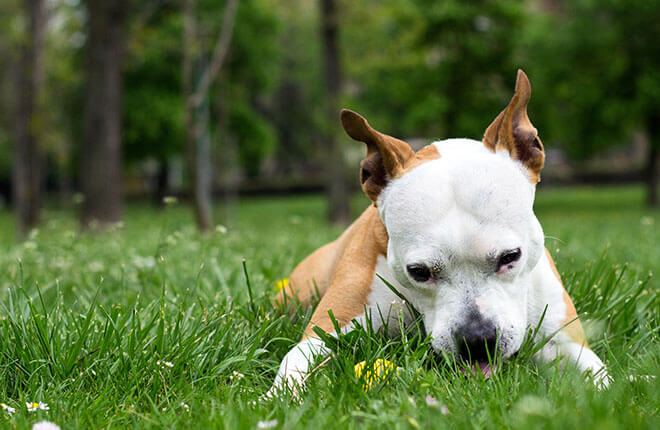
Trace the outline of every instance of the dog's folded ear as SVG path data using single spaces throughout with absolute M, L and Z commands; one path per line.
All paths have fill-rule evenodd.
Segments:
M 514 94 L 509 104 L 495 119 L 486 130 L 483 139 L 484 145 L 493 151 L 504 149 L 508 151 L 511 157 L 520 161 L 529 171 L 531 183 L 535 184 L 539 181 L 545 158 L 544 149 L 536 129 L 532 124 L 527 115 L 527 107 L 531 93 L 530 83 L 526 75 L 522 70 L 518 70 Z
M 415 154 L 411 147 L 405 142 L 377 131 L 370 126 L 365 118 L 352 110 L 342 109 L 341 114 L 341 122 L 347 134 L 355 140 L 363 142 L 367 145 L 367 154 L 361 163 L 360 180 L 363 190 L 372 201 L 376 202 L 381 191 L 390 179 L 395 178 L 403 174 L 408 163 L 415 158 Z

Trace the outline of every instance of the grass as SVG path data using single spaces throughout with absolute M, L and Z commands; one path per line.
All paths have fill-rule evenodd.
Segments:
M 287 275 L 302 257 L 341 232 L 323 223 L 324 203 L 318 196 L 243 200 L 232 209 L 220 208 L 215 213 L 225 226 L 204 237 L 194 231 L 188 209 L 178 204 L 160 212 L 141 206 L 128 207 L 125 225 L 97 236 L 79 232 L 71 212 L 47 212 L 43 227 L 22 244 L 15 241 L 10 213 L 0 213 L 0 338 L 0 401 L 18 410 L 11 416 L 0 409 L 0 428 L 27 428 L 40 419 L 49 419 L 64 428 L 256 428 L 260 422 L 276 420 L 276 427 L 416 428 L 441 427 L 482 428 L 660 428 L 660 393 L 657 380 L 629 379 L 629 374 L 658 376 L 660 372 L 659 299 L 657 280 L 648 275 L 660 269 L 660 213 L 643 209 L 641 188 L 564 188 L 538 191 L 536 208 L 552 252 L 586 325 L 591 345 L 608 365 L 615 381 L 607 391 L 598 391 L 570 368 L 561 371 L 556 363 L 537 365 L 530 360 L 530 343 L 491 380 L 466 376 L 437 361 L 429 351 L 428 340 L 409 331 L 397 339 L 387 339 L 366 329 L 343 336 L 334 344 L 335 357 L 312 376 L 300 403 L 286 398 L 263 403 L 257 399 L 270 387 L 281 358 L 298 340 L 310 313 L 299 309 L 292 319 L 277 312 L 271 304 L 273 283 Z M 386 358 L 403 369 L 365 393 L 353 371 L 353 365 L 363 360 L 371 361 Z M 49 403 L 50 411 L 27 412 L 24 403 L 33 400 Z M 356 212 L 365 206 L 365 198 L 355 200 Z

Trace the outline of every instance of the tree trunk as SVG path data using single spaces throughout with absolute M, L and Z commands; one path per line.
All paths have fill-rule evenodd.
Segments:
M 164 198 L 169 195 L 169 191 L 170 189 L 169 184 L 170 166 L 169 162 L 166 158 L 162 158 L 164 159 L 159 160 L 158 166 L 158 170 L 156 174 L 155 182 L 154 199 L 154 205 L 159 208 L 163 208 L 165 205 Z
M 224 223 L 231 224 L 234 216 L 234 207 L 238 199 L 238 187 L 240 179 L 240 165 L 238 153 L 238 149 L 235 138 L 229 134 L 228 118 L 230 107 L 228 93 L 229 87 L 224 76 L 218 77 L 222 85 L 218 85 L 214 98 L 217 115 L 218 147 L 222 147 L 222 155 L 218 162 L 220 169 L 219 180 L 222 185 L 222 208 L 223 212 L 222 217 Z
M 212 226 L 212 205 L 211 207 L 213 179 L 209 123 L 210 119 L 209 90 L 217 75 L 222 69 L 229 52 L 238 5 L 238 0 L 227 0 L 224 8 L 221 27 L 210 61 L 201 53 L 196 40 L 196 19 L 195 14 L 196 0 L 185 0 L 184 5 L 183 60 L 183 89 L 185 101 L 186 153 L 195 216 L 198 227 L 201 231 L 209 231 Z
M 183 59 L 183 88 L 185 104 L 185 144 L 188 172 L 195 218 L 198 228 L 202 231 L 208 231 L 211 227 L 212 220 L 211 207 L 211 197 L 207 185 L 210 181 L 206 181 L 202 172 L 210 173 L 210 169 L 205 169 L 205 164 L 210 161 L 201 154 L 206 147 L 201 140 L 200 134 L 205 125 L 201 121 L 202 110 L 200 104 L 193 101 L 196 76 L 199 64 L 195 64 L 198 57 L 198 49 L 196 39 L 196 20 L 195 16 L 196 0 L 185 0 L 184 5 Z
M 349 221 L 349 195 L 346 180 L 344 160 L 341 142 L 337 137 L 338 118 L 339 110 L 338 103 L 341 86 L 341 71 L 339 57 L 339 27 L 337 5 L 336 0 L 321 0 L 321 21 L 322 51 L 324 67 L 325 93 L 325 114 L 327 121 L 327 127 L 325 132 L 326 148 L 328 155 L 326 169 L 326 189 L 329 205 L 329 218 L 334 223 L 345 223 Z
M 121 190 L 121 101 L 122 81 L 121 70 L 124 47 L 125 18 L 127 5 L 125 0 L 87 0 L 88 21 L 87 40 L 86 88 L 83 119 L 83 137 L 81 159 L 80 185 L 84 198 L 82 206 L 81 219 L 83 226 L 88 226 L 92 223 L 106 224 L 118 222 L 121 218 L 122 195 Z
M 658 160 L 660 153 L 660 114 L 650 115 L 648 124 L 649 140 L 649 149 L 647 157 L 647 165 L 645 171 L 645 177 L 647 188 L 647 203 L 649 207 L 658 207 Z
M 13 198 L 17 221 L 17 234 L 22 237 L 39 223 L 42 196 L 43 166 L 43 159 L 39 145 L 39 135 L 41 131 L 39 101 L 43 77 L 42 55 L 43 39 L 46 23 L 45 2 L 41 0 L 24 0 L 24 7 L 28 19 L 27 36 L 21 59 L 18 81 L 18 90 L 16 132 L 16 141 L 14 153 L 13 174 Z

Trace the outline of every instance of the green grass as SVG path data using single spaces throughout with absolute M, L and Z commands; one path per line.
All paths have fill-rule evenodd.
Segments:
M 536 207 L 551 249 L 585 323 L 591 345 L 608 365 L 615 380 L 609 390 L 598 391 L 569 368 L 561 372 L 557 364 L 535 365 L 529 358 L 530 344 L 492 379 L 468 378 L 437 361 L 429 351 L 428 341 L 411 332 L 398 339 L 387 339 L 364 329 L 338 339 L 335 357 L 312 376 L 300 403 L 285 398 L 263 403 L 257 399 L 270 387 L 281 358 L 299 338 L 310 313 L 299 310 L 292 319 L 277 312 L 271 304 L 273 283 L 287 274 L 304 255 L 333 238 L 342 230 L 323 223 L 324 203 L 318 196 L 243 200 L 233 208 L 218 208 L 216 215 L 226 227 L 204 237 L 194 231 L 188 209 L 178 204 L 158 213 L 147 207 L 129 206 L 124 226 L 98 236 L 78 232 L 72 213 L 47 212 L 43 227 L 22 244 L 15 241 L 11 213 L 0 213 L 0 331 L 0 401 L 18 409 L 12 417 L 0 409 L 0 428 L 28 428 L 39 419 L 49 419 L 64 428 L 256 428 L 259 421 L 277 420 L 277 427 L 421 428 L 436 427 L 498 428 L 660 428 L 660 394 L 657 379 L 629 381 L 628 374 L 657 376 L 660 372 L 659 299 L 657 280 L 648 274 L 660 269 L 660 213 L 643 209 L 641 188 L 568 189 L 539 189 Z M 353 364 L 379 358 L 391 360 L 404 369 L 365 394 L 353 373 Z M 26 412 L 25 401 L 48 402 L 51 411 Z M 242 263 L 244 259 L 254 299 L 251 303 Z M 355 199 L 356 214 L 366 204 L 363 196 Z M 426 405 L 427 394 L 438 401 L 437 407 Z

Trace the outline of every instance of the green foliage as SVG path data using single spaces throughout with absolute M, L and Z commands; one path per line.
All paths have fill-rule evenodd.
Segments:
M 239 153 L 240 162 L 247 176 L 252 177 L 258 176 L 260 172 L 260 167 L 264 159 L 274 151 L 276 143 L 276 136 L 272 127 L 267 123 L 255 112 L 244 103 L 238 103 L 231 108 L 229 125 L 231 130 L 236 130 L 240 142 Z
M 281 427 L 381 428 L 385 427 L 516 428 L 657 428 L 660 399 L 656 381 L 640 377 L 631 381 L 629 375 L 660 375 L 659 298 L 656 278 L 648 279 L 648 271 L 659 271 L 660 214 L 643 209 L 641 188 L 598 189 L 538 190 L 536 209 L 547 235 L 547 241 L 584 322 L 591 345 L 606 362 L 615 380 L 610 388 L 599 392 L 570 366 L 562 370 L 558 362 L 537 366 L 530 358 L 530 344 L 489 380 L 468 377 L 430 355 L 428 341 L 413 331 L 389 340 L 367 327 L 336 339 L 334 357 L 312 375 L 300 402 L 288 399 L 258 400 L 271 384 L 282 356 L 298 341 L 311 312 L 294 308 L 292 317 L 277 311 L 272 303 L 274 281 L 286 276 L 300 259 L 341 232 L 324 224 L 325 210 L 322 197 L 241 200 L 227 226 L 207 235 L 198 234 L 192 226 L 190 209 L 174 205 L 160 212 L 137 206 L 127 207 L 126 223 L 98 236 L 79 232 L 72 213 L 50 212 L 46 223 L 25 242 L 15 243 L 11 213 L 0 212 L 0 269 L 5 275 L 0 284 L 0 401 L 18 410 L 12 417 L 0 408 L 0 428 L 30 428 L 37 420 L 48 419 L 65 428 L 255 428 L 259 421 L 276 420 Z M 403 369 L 365 393 L 352 367 L 361 360 L 373 363 L 378 358 L 388 359 Z M 51 411 L 26 412 L 25 401 L 48 402 Z M 242 263 L 244 258 L 252 290 L 251 301 Z M 365 197 L 355 199 L 356 212 L 366 207 Z
M 248 176 L 255 176 L 259 174 L 263 161 L 274 152 L 277 144 L 277 135 L 271 122 L 265 114 L 280 66 L 281 46 L 277 46 L 278 23 L 272 10 L 266 7 L 266 2 L 262 0 L 253 0 L 240 3 L 237 15 L 237 23 L 232 43 L 232 51 L 226 75 L 226 83 L 221 83 L 220 97 L 228 97 L 229 126 L 227 131 L 229 135 L 219 138 L 233 138 L 239 143 L 238 148 L 239 157 L 242 167 Z
M 648 118 L 659 111 L 657 101 L 660 97 L 660 47 L 655 41 L 660 39 L 660 1 L 632 1 L 610 0 L 604 1 L 579 0 L 557 2 L 559 9 L 554 13 L 536 14 L 528 26 L 525 38 L 521 47 L 529 58 L 529 70 L 534 89 L 533 104 L 534 120 L 544 136 L 560 142 L 569 154 L 577 158 L 585 158 L 605 148 L 629 141 L 631 131 L 646 129 Z
M 516 68 L 512 55 L 522 30 L 525 15 L 522 1 L 492 1 L 486 0 L 474 2 L 448 1 L 439 2 L 420 0 L 412 2 L 385 2 L 386 6 L 376 8 L 376 2 L 354 3 L 345 28 L 349 58 L 355 59 L 346 66 L 357 78 L 356 102 L 368 113 L 375 112 L 392 132 L 405 136 L 453 137 L 460 136 L 479 138 L 489 123 L 505 105 L 511 90 Z
M 123 116 L 123 131 L 124 154 L 128 161 L 140 160 L 150 156 L 163 161 L 183 150 L 184 128 L 181 68 L 182 36 L 182 23 L 179 11 L 166 9 L 156 13 L 146 24 L 136 24 L 129 44 L 124 75 Z

